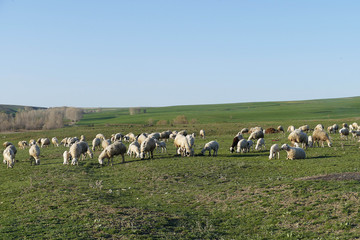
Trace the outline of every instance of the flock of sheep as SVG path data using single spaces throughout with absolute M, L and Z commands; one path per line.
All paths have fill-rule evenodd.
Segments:
M 108 158 L 108 164 L 112 164 L 114 156 L 121 155 L 123 163 L 125 160 L 125 153 L 131 157 L 139 158 L 143 159 L 147 156 L 153 159 L 154 150 L 157 149 L 162 152 L 166 151 L 166 141 L 173 139 L 177 154 L 183 156 L 194 156 L 194 152 L 195 134 L 187 134 L 186 130 L 178 131 L 169 131 L 157 132 L 149 134 L 143 133 L 137 135 L 130 133 L 123 135 L 120 133 L 112 134 L 111 139 L 106 139 L 103 134 L 97 134 L 92 141 L 92 148 L 90 148 L 83 135 L 79 139 L 76 137 L 68 137 L 59 142 L 57 138 L 39 138 L 36 142 L 33 138 L 29 142 L 25 141 L 19 141 L 18 146 L 21 150 L 29 146 L 30 163 L 40 164 L 40 148 L 46 147 L 52 144 L 57 147 L 61 145 L 70 148 L 63 153 L 63 164 L 67 164 L 78 165 L 79 160 L 84 159 L 88 156 L 93 159 L 96 149 L 102 150 L 98 158 L 99 165 L 104 165 L 104 160 Z M 343 122 L 341 130 L 337 124 L 328 127 L 327 132 L 322 124 L 318 124 L 314 129 L 312 135 L 307 136 L 310 130 L 308 125 L 301 126 L 297 129 L 293 126 L 289 126 L 287 130 L 289 133 L 288 139 L 293 146 L 284 143 L 281 147 L 277 144 L 273 144 L 270 149 L 269 159 L 280 158 L 280 150 L 285 150 L 287 153 L 287 159 L 302 159 L 306 158 L 305 149 L 316 145 L 324 147 L 324 141 L 330 148 L 332 144 L 329 134 L 339 132 L 340 136 L 347 139 L 349 134 L 352 133 L 353 137 L 360 137 L 360 130 L 359 125 L 355 122 L 349 125 Z M 264 138 L 265 134 L 280 132 L 285 132 L 281 125 L 277 129 L 269 128 L 265 130 L 260 127 L 256 127 L 248 129 L 244 128 L 234 137 L 230 148 L 230 152 L 246 153 L 250 151 L 256 141 L 255 150 L 261 150 L 265 148 L 265 142 Z M 4 142 L 3 161 L 9 169 L 14 166 L 17 149 L 11 142 Z M 218 141 L 210 141 L 202 148 L 201 153 L 203 156 L 207 150 L 209 154 L 209 157 L 213 151 L 213 156 L 217 156 L 219 145 Z M 205 132 L 202 128 L 199 133 L 200 138 L 205 138 Z M 244 139 L 243 134 L 249 134 L 248 140 Z M 128 149 L 123 142 L 130 142 Z

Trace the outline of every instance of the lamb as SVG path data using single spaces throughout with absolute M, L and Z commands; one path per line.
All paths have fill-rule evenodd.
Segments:
M 7 168 L 13 168 L 13 167 L 15 163 L 15 155 L 11 147 L 12 146 L 14 145 L 9 145 L 3 152 L 3 159 L 4 157 L 3 161 L 6 165 L 7 163 Z
M 280 156 L 280 149 L 278 144 L 273 144 L 270 149 L 270 151 L 269 160 L 277 158 L 276 157 L 276 153 L 277 155 L 279 160 Z
M 291 126 L 288 126 L 287 132 L 291 132 L 290 133 L 294 131 L 295 131 L 295 127 L 293 125 L 289 125 Z
M 205 132 L 202 128 L 199 133 L 199 136 L 204 139 L 205 137 Z
M 319 142 L 321 142 L 322 146 L 323 148 L 324 146 L 324 141 L 326 141 L 329 147 L 332 147 L 332 142 L 331 142 L 329 137 L 326 131 L 322 130 L 316 130 L 315 132 L 314 130 L 312 137 L 314 142 L 316 142 L 319 148 Z
M 260 149 L 265 148 L 265 142 L 264 138 L 259 138 L 257 141 L 257 143 L 255 149 L 258 150 L 262 150 Z
M 340 136 L 341 138 L 345 138 L 348 139 L 349 131 L 349 129 L 344 127 L 343 128 L 339 130 Z
M 70 156 L 71 158 L 70 152 L 66 151 L 65 150 L 63 154 L 63 158 L 64 162 L 63 160 L 63 165 L 68 165 L 69 164 Z
M 312 148 L 313 146 L 313 140 L 312 136 L 308 136 L 308 147 Z
M 304 150 L 305 149 L 299 148 L 291 147 L 287 144 L 283 144 L 281 148 L 281 149 L 286 151 L 287 153 L 287 159 L 293 160 L 296 159 L 304 159 L 306 158 L 306 154 Z
M 213 156 L 217 156 L 217 154 L 219 147 L 219 143 L 216 141 L 211 141 L 207 143 L 206 143 L 201 152 L 202 155 L 204 155 L 205 151 L 209 151 L 209 156 L 211 156 L 211 150 L 213 150 Z
M 264 134 L 263 131 L 257 130 L 259 131 L 252 132 L 248 139 L 248 140 L 252 140 L 252 139 L 256 140 L 260 138 L 264 138 Z
M 190 156 L 193 151 L 192 150 L 190 147 L 188 142 L 185 136 L 180 134 L 179 134 L 175 137 L 174 141 L 174 145 L 176 149 L 176 153 L 178 154 L 178 152 L 182 153 L 183 156 Z
M 161 148 L 161 153 L 165 152 L 165 154 L 167 150 L 166 145 L 167 144 L 163 141 L 160 141 L 156 140 L 156 148 L 158 149 L 158 153 L 159 152 Z
M 46 146 L 47 148 L 50 144 L 50 140 L 47 138 L 39 138 L 37 141 L 37 145 L 38 143 L 41 147 L 42 148 Z
M 18 145 L 20 149 L 25 149 L 28 145 L 27 141 L 20 141 L 19 140 Z
M 94 138 L 92 142 L 92 151 L 95 151 L 96 148 L 100 149 L 101 141 L 101 139 L 99 138 Z
M 153 152 L 156 147 L 156 144 L 155 139 L 149 137 L 144 140 L 140 146 L 140 158 L 143 159 L 145 158 L 145 154 L 148 153 L 149 153 L 149 158 L 153 158 Z
M 288 139 L 290 141 L 291 141 L 293 145 L 295 142 L 300 143 L 302 143 L 303 148 L 308 146 L 308 138 L 307 134 L 298 129 L 289 134 Z
M 98 158 L 99 164 L 102 165 L 104 164 L 104 159 L 107 158 L 108 160 L 108 165 L 111 161 L 111 166 L 113 163 L 113 157 L 119 155 L 123 156 L 122 157 L 122 163 L 126 162 L 125 161 L 125 156 L 124 156 L 127 151 L 126 147 L 122 142 L 118 141 L 116 141 L 104 149 L 101 153 Z
M 130 157 L 135 156 L 133 157 L 139 158 L 140 156 L 140 146 L 138 142 L 137 141 L 133 141 L 135 142 L 132 142 L 129 146 L 127 153 Z
M 40 150 L 39 146 L 35 144 L 36 145 L 32 145 L 29 150 L 30 159 L 30 163 L 32 166 L 32 162 L 35 161 L 35 165 L 39 165 L 40 164 L 40 160 L 39 158 L 40 154 Z
M 240 152 L 244 153 L 248 151 L 248 141 L 244 139 L 241 139 L 237 144 L 237 151 L 235 152 L 240 153 Z
M 57 138 L 55 137 L 53 137 L 52 140 L 53 145 L 57 147 L 59 146 L 59 143 Z

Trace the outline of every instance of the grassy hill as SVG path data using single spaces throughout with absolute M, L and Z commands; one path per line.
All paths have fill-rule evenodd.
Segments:
M 79 125 L 100 124 L 147 124 L 151 122 L 155 124 L 159 121 L 166 121 L 170 124 L 178 115 L 185 115 L 189 123 L 225 123 L 248 122 L 273 122 L 295 120 L 314 120 L 339 119 L 360 117 L 360 97 L 352 97 L 350 98 L 326 99 L 302 101 L 241 103 L 209 105 L 177 106 L 146 108 L 146 113 L 134 115 L 129 115 L 129 109 L 104 109 L 100 112 L 85 114 L 82 120 L 78 123 Z

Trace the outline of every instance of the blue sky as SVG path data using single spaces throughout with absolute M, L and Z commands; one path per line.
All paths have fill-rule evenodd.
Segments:
M 163 106 L 268 101 L 298 100 L 358 96 L 360 69 L 360 30 L 360 1 L 279 1 L 183 0 L 179 1 L 135 0 L 102 1 L 82 0 L 42 0 L 0 0 L 0 78 L 1 86 L 0 103 L 52 107 L 60 106 L 99 107 Z

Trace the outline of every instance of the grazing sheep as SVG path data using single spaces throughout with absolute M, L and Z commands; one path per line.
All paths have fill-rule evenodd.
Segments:
M 182 130 L 177 133 L 179 134 L 185 136 L 187 135 L 187 131 L 186 130 Z
M 108 165 L 111 161 L 111 166 L 113 163 L 113 157 L 119 155 L 123 156 L 122 157 L 122 163 L 126 162 L 125 161 L 125 155 L 127 151 L 126 147 L 122 142 L 118 141 L 117 141 L 112 144 L 111 144 L 102 151 L 98 158 L 99 164 L 102 165 L 104 164 L 104 159 L 107 158 L 108 160 Z
M 342 123 L 343 128 L 349 128 L 348 124 L 346 123 Z
M 177 135 L 174 140 L 174 145 L 176 149 L 176 153 L 178 154 L 180 152 L 182 156 L 190 156 L 193 151 L 190 147 L 189 143 L 185 136 L 181 134 L 177 134 Z
M 277 127 L 278 132 L 280 132 L 284 133 L 285 132 L 283 126 L 282 127 L 281 125 Z
M 4 157 L 3 161 L 6 165 L 7 163 L 7 168 L 13 168 L 13 167 L 15 163 L 15 154 L 12 149 L 12 148 L 10 147 L 14 145 L 9 145 L 3 152 L 3 159 Z
M 133 157 L 139 158 L 140 156 L 140 146 L 138 142 L 137 141 L 133 141 L 135 142 L 132 142 L 129 146 L 127 153 L 130 157 L 135 156 Z
M 160 138 L 160 133 L 156 132 L 149 134 L 148 137 L 153 138 L 157 140 L 161 139 Z
M 99 138 L 94 138 L 92 142 L 92 151 L 96 151 L 95 150 L 97 147 L 100 151 L 101 139 Z
M 111 142 L 114 142 L 118 140 L 122 141 L 123 139 L 123 135 L 120 133 L 114 133 L 116 134 L 112 134 L 111 137 Z
M 293 145 L 295 142 L 300 143 L 302 143 L 303 148 L 306 148 L 308 145 L 308 138 L 307 134 L 298 129 L 289 134 L 288 139 L 290 141 L 291 141 Z
M 244 134 L 249 132 L 249 129 L 247 128 L 243 128 L 240 132 L 240 134 Z
M 76 137 L 69 137 L 71 138 L 67 138 L 67 146 L 71 147 L 73 144 L 79 142 L 79 139 Z
M 170 137 L 170 134 L 173 133 L 169 130 L 165 131 L 164 131 L 160 133 L 160 140 L 164 140 L 168 141 Z
M 293 125 L 289 125 L 291 126 L 288 126 L 287 132 L 291 132 L 290 133 L 294 131 L 295 131 L 295 127 Z
M 105 140 L 106 139 L 104 135 L 100 133 L 96 135 L 95 138 L 100 138 L 101 140 Z
M 204 155 L 205 151 L 209 151 L 209 156 L 211 156 L 211 150 L 213 150 L 213 156 L 217 156 L 217 154 L 219 147 L 219 143 L 216 141 L 211 141 L 207 143 L 206 143 L 201 152 L 202 155 Z
M 134 133 L 131 132 L 129 133 L 124 136 L 124 140 L 128 142 L 132 142 L 136 140 L 136 137 Z
M 86 140 L 84 135 L 81 135 L 80 138 L 80 142 L 85 142 Z
M 243 138 L 239 138 L 238 135 L 234 137 L 233 140 L 232 144 L 230 148 L 230 151 L 232 154 L 235 150 L 235 146 L 236 147 L 239 141 L 240 140 Z
M 205 137 L 205 132 L 202 128 L 199 133 L 199 136 L 204 139 Z
M 74 143 L 70 148 L 70 150 L 69 150 L 72 161 L 71 165 L 78 165 L 78 160 L 81 156 L 83 152 L 82 147 L 82 145 L 77 142 L 78 143 Z
M 354 129 L 358 130 L 359 129 L 359 125 L 355 122 L 350 125 L 352 125 Z
M 66 147 L 67 147 L 68 137 L 66 137 L 60 141 L 60 145 L 62 145 L 62 144 Z
M 195 140 L 194 135 L 191 134 L 189 135 L 190 134 L 186 135 L 186 138 L 190 147 L 191 151 L 190 156 L 193 156 L 194 155 L 194 151 L 193 151 L 195 144 Z
M 52 140 L 52 144 L 57 147 L 59 146 L 59 143 L 57 138 L 55 137 L 53 137 Z
M 47 147 L 50 145 L 50 140 L 47 138 L 40 138 L 37 140 L 37 144 L 38 144 L 42 147 L 40 148 Z
M 279 160 L 280 156 L 280 149 L 278 144 L 273 144 L 270 149 L 269 161 L 270 160 L 276 158 L 276 153 L 277 155 Z
M 160 141 L 156 140 L 156 147 L 158 150 L 159 153 L 161 148 L 161 153 L 165 152 L 165 153 L 167 152 L 166 143 L 164 141 Z
M 276 133 L 279 131 L 277 129 L 270 127 L 272 128 L 267 128 L 265 131 L 266 134 L 271 134 Z
M 346 138 L 346 140 L 348 140 L 349 130 L 348 128 L 343 127 L 343 128 L 339 130 L 340 136 L 342 138 Z
M 263 128 L 261 127 L 253 127 L 251 128 L 250 128 L 249 132 L 250 134 L 254 132 L 261 131 L 263 132 Z
M 18 145 L 20 149 L 25 149 L 28 145 L 27 141 L 20 141 L 19 140 Z
M 304 132 L 308 132 L 310 128 L 309 127 L 308 125 L 304 125 L 298 128 L 300 129 L 300 130 Z
M 247 143 L 247 152 L 250 152 L 250 149 L 253 148 L 253 141 L 252 140 L 248 140 Z
M 252 132 L 248 139 L 248 140 L 252 140 L 252 139 L 256 140 L 260 138 L 264 138 L 264 133 L 261 129 L 261 131 L 260 130 Z
M 92 160 L 93 156 L 93 153 L 87 142 L 83 141 L 79 141 L 81 142 L 77 142 L 81 145 L 83 157 L 82 159 L 84 160 L 86 157 L 87 154 Z
M 353 138 L 360 137 L 360 131 L 358 130 L 353 130 L 351 131 Z
M 30 139 L 29 142 L 29 146 L 35 145 L 36 143 L 35 139 Z
M 313 146 L 313 140 L 312 136 L 308 136 L 308 147 L 312 148 Z
M 281 148 L 281 149 L 286 151 L 287 153 L 287 159 L 293 160 L 296 159 L 304 159 L 306 158 L 306 154 L 304 150 L 304 149 L 301 148 L 291 147 L 287 144 L 283 144 Z
M 39 158 L 40 154 L 40 150 L 39 146 L 35 144 L 36 145 L 32 145 L 29 150 L 30 159 L 30 163 L 32 166 L 32 162 L 35 161 L 35 165 L 39 165 L 40 164 L 40 160 Z
M 320 130 L 321 131 L 325 129 L 324 125 L 320 124 L 316 125 L 316 127 L 314 129 L 314 131 Z
M 319 143 L 320 141 L 323 148 L 324 146 L 324 141 L 326 141 L 329 147 L 332 147 L 332 142 L 331 142 L 329 137 L 326 131 L 322 130 L 317 130 L 313 132 L 312 139 L 313 137 L 313 142 L 316 142 L 319 148 Z
M 106 139 L 102 141 L 101 144 L 103 149 L 104 149 L 111 144 L 111 140 L 110 139 Z
M 64 151 L 63 156 L 63 165 L 68 165 L 69 164 L 70 156 L 71 158 L 70 152 L 66 151 Z
M 137 138 L 136 138 L 140 145 L 141 145 L 143 141 L 147 138 L 148 135 L 146 133 L 142 133 L 138 135 Z
M 260 150 L 264 148 L 265 148 L 265 142 L 264 138 L 259 138 L 257 141 L 257 143 L 255 149 L 256 150 Z
M 3 145 L 5 148 L 11 145 L 14 145 L 10 142 L 7 142 L 7 141 L 3 143 Z
M 248 151 L 248 144 L 247 140 L 243 139 L 241 139 L 237 144 L 237 151 L 235 152 L 240 153 L 244 153 Z
M 156 144 L 155 139 L 151 138 L 146 138 L 142 143 L 140 146 L 140 158 L 143 159 L 145 158 L 145 154 L 148 153 L 149 153 L 149 158 L 153 158 L 153 152 L 156 147 Z

